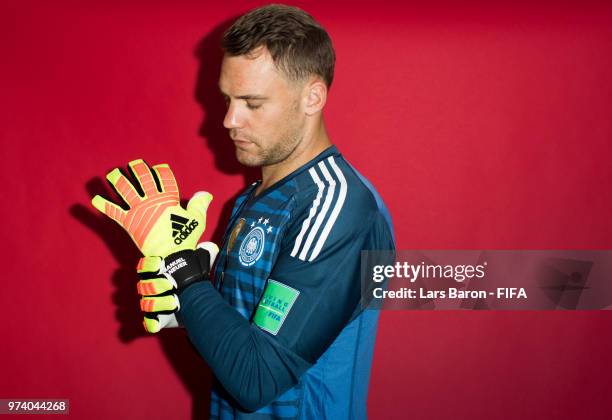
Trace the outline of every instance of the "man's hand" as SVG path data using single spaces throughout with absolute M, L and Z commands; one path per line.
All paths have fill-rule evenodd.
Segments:
M 145 256 L 158 256 L 165 257 L 170 254 L 182 250 L 193 250 L 205 229 L 207 208 L 213 196 L 207 192 L 197 192 L 188 203 L 186 211 L 180 205 L 178 187 L 170 167 L 166 164 L 155 165 L 151 168 L 141 159 L 128 163 L 129 170 L 138 182 L 144 195 L 140 195 L 132 183 L 116 168 L 105 176 L 111 185 L 130 207 L 126 210 L 98 195 L 91 200 L 94 207 L 115 221 L 124 228 Z
M 180 305 L 176 292 L 182 290 L 177 280 L 186 288 L 186 280 L 193 282 L 207 277 L 212 262 L 218 251 L 217 246 L 211 243 L 200 244 L 211 244 L 195 252 L 197 242 L 205 229 L 207 208 L 213 196 L 207 192 L 197 192 L 188 203 L 186 210 L 181 207 L 176 180 L 168 164 L 159 164 L 150 168 L 142 159 L 129 162 L 128 167 L 130 172 L 139 184 L 142 194 L 137 189 L 117 168 L 106 175 L 107 180 L 127 204 L 129 208 L 125 209 L 97 195 L 91 200 L 94 207 L 117 222 L 128 233 L 145 257 L 141 259 L 138 265 L 138 272 L 142 280 L 138 284 L 138 291 L 141 296 L 141 309 L 145 312 L 144 325 L 146 330 L 153 333 L 165 327 L 177 327 L 178 323 L 175 314 Z M 179 263 L 168 255 L 186 254 L 182 258 L 188 258 L 192 255 L 197 257 L 198 264 L 190 264 L 194 272 L 185 276 L 185 269 L 179 272 L 175 269 Z M 207 259 L 205 264 L 201 269 L 199 259 Z
M 140 259 L 137 267 L 137 271 L 141 279 L 137 285 L 138 292 L 142 297 L 140 303 L 141 309 L 144 313 L 144 319 L 143 324 L 146 331 L 150 333 L 158 333 L 162 328 L 180 326 L 175 314 L 180 308 L 180 304 L 177 294 L 181 292 L 195 282 L 208 280 L 209 273 L 217 254 L 219 250 L 216 244 L 209 242 L 205 242 L 198 245 L 196 250 L 185 250 L 174 253 L 164 258 L 152 256 L 146 256 Z

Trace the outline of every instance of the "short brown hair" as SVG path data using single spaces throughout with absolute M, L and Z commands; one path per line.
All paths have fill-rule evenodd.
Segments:
M 322 26 L 312 18 L 309 14 L 298 8 L 279 4 L 273 4 L 254 9 L 237 19 L 232 26 L 225 31 L 221 43 L 221 47 L 228 56 L 248 55 L 261 46 L 265 46 L 271 54 L 276 67 L 293 81 L 301 81 L 313 74 L 321 77 L 329 89 L 333 79 L 335 60 L 335 54 L 330 37 Z

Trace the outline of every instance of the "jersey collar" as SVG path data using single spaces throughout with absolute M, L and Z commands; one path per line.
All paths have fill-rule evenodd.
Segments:
M 305 171 L 309 170 L 309 169 L 330 156 L 340 156 L 340 153 L 335 145 L 332 145 L 323 151 L 318 155 L 277 182 L 266 189 L 261 191 L 259 195 L 252 197 L 252 201 L 266 195 L 270 192 L 275 190 L 288 182 Z M 259 184 L 263 181 L 259 180 L 251 185 L 247 193 L 249 197 L 253 194 Z

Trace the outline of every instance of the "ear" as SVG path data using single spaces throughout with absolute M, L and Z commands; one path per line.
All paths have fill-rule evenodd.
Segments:
M 304 86 L 305 114 L 311 116 L 321 111 L 325 105 L 327 97 L 327 87 L 323 81 L 319 78 L 313 78 Z

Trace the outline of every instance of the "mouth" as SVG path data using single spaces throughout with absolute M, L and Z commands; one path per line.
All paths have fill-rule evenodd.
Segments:
M 240 147 L 246 147 L 254 143 L 252 142 L 244 139 L 238 138 L 232 138 L 233 142 L 234 142 L 235 146 Z

